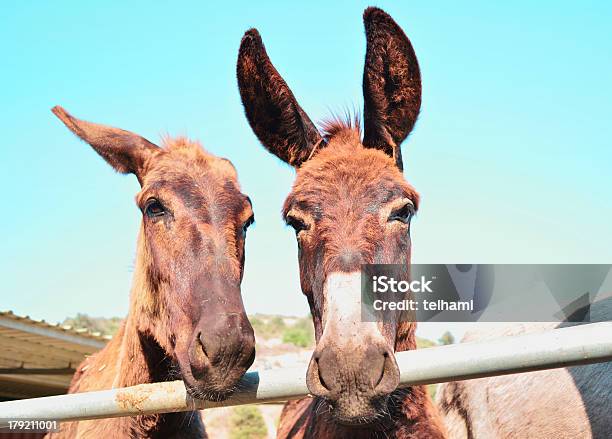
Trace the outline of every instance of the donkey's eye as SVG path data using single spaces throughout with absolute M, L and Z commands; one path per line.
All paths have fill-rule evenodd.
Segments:
M 243 234 L 246 234 L 248 228 L 255 222 L 255 218 L 254 215 L 251 215 L 247 221 L 243 224 L 242 229 Z
M 292 227 L 295 231 L 296 235 L 301 231 L 303 230 L 307 230 L 308 228 L 307 224 L 302 220 L 301 219 L 294 216 L 287 216 L 286 219 L 287 224 Z
M 400 207 L 393 210 L 390 214 L 388 220 L 390 222 L 395 221 L 399 221 L 405 224 L 408 224 L 414 214 L 414 206 L 410 201 Z
M 162 216 L 166 213 L 166 211 L 162 204 L 155 198 L 151 198 L 146 202 L 145 207 L 145 214 L 150 218 Z

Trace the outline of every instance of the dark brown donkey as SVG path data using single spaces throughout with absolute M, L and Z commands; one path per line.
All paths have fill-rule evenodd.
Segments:
M 419 196 L 403 177 L 400 145 L 415 125 L 421 102 L 421 85 L 419 67 L 411 43 L 393 19 L 380 9 L 370 8 L 364 12 L 367 46 L 363 86 L 365 103 L 363 140 L 358 121 L 333 121 L 324 123 L 322 135 L 298 104 L 294 96 L 269 59 L 256 29 L 249 30 L 242 39 L 237 68 L 238 83 L 247 118 L 257 137 L 269 151 L 296 168 L 297 176 L 283 209 L 284 218 L 295 230 L 298 242 L 301 287 L 309 302 L 315 328 L 316 345 L 307 374 L 307 384 L 314 397 L 286 404 L 281 418 L 278 438 L 359 438 L 363 437 L 442 438 L 444 434 L 437 413 L 425 388 L 421 386 L 398 390 L 399 372 L 393 352 L 415 349 L 415 325 L 399 319 L 399 314 L 381 324 L 361 321 L 360 266 L 369 263 L 410 264 L 410 221 L 418 206 Z
M 223 399 L 230 394 L 254 359 L 254 334 L 244 309 L 240 291 L 243 268 L 246 229 L 254 221 L 250 199 L 241 193 L 234 167 L 228 160 L 208 154 L 198 143 L 182 138 L 166 141 L 162 148 L 133 133 L 76 119 L 59 106 L 52 110 L 72 132 L 88 143 L 118 172 L 135 174 L 142 187 L 135 200 L 143 216 L 139 237 L 128 316 L 118 332 L 103 350 L 88 358 L 79 366 L 68 391 L 72 393 L 114 388 L 181 378 L 192 396 L 212 400 Z M 122 438 L 151 437 L 206 437 L 198 412 L 110 419 L 64 424 L 60 437 Z

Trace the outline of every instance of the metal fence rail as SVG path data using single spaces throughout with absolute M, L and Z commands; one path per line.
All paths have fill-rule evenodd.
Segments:
M 465 343 L 399 353 L 395 356 L 401 371 L 400 380 L 402 386 L 453 381 L 608 361 L 612 361 L 612 322 L 603 322 L 552 330 L 547 332 L 517 336 L 483 342 Z M 184 411 L 224 406 L 285 401 L 302 397 L 308 394 L 305 379 L 306 374 L 304 368 L 286 368 L 247 373 L 239 386 L 240 390 L 228 400 L 218 403 L 192 399 L 187 393 L 182 381 L 139 385 L 133 387 L 5 402 L 0 402 L 0 426 L 5 426 L 8 420 L 31 419 L 67 421 Z

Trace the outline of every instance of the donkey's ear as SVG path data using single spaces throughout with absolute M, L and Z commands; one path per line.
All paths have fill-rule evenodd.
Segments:
M 253 130 L 260 141 L 268 150 L 287 163 L 297 168 L 311 156 L 313 151 L 324 141 L 315 126 L 297 102 L 293 94 L 268 57 L 260 35 L 256 29 L 251 29 L 245 33 L 240 46 L 237 67 L 237 76 L 240 94 L 247 118 Z
M 367 45 L 363 83 L 364 99 L 364 146 L 382 150 L 394 158 L 399 169 L 403 169 L 400 145 L 410 132 L 415 124 L 421 106 L 421 84 L 420 71 L 414 50 L 409 40 L 401 29 L 389 15 L 380 9 L 371 7 L 365 10 L 364 17 Z
M 92 146 L 97 153 L 101 156 L 118 172 L 135 174 L 141 183 L 147 159 L 155 154 L 160 150 L 157 146 L 142 137 L 128 131 L 80 120 L 72 116 L 60 106 L 55 106 L 52 111 L 73 133 Z

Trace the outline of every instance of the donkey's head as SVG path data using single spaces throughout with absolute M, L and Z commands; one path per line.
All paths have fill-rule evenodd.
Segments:
M 284 218 L 295 230 L 298 242 L 301 285 L 310 305 L 315 327 L 317 345 L 306 374 L 310 392 L 329 401 L 335 420 L 347 424 L 365 423 L 376 419 L 386 408 L 387 397 L 398 386 L 399 374 L 393 351 L 414 348 L 414 325 L 403 322 L 400 315 L 387 316 L 384 322 L 364 322 L 361 318 L 361 264 L 410 264 L 410 221 L 418 206 L 418 195 L 403 177 L 400 145 L 414 126 L 421 103 L 421 85 L 418 63 L 410 42 L 398 25 L 382 9 L 370 8 L 364 12 L 367 46 L 363 85 L 365 102 L 363 140 L 360 135 L 359 122 L 332 121 L 325 124 L 322 136 L 297 102 L 287 85 L 270 61 L 258 32 L 254 29 L 247 32 L 241 42 L 237 70 L 239 87 L 247 118 L 256 135 L 268 150 L 297 169 L 297 176 L 283 209 Z
M 135 200 L 143 216 L 139 239 L 139 244 L 129 318 L 141 336 L 154 341 L 165 356 L 177 363 L 188 390 L 194 395 L 211 399 L 219 399 L 228 395 L 254 359 L 254 334 L 243 305 L 240 288 L 243 271 L 245 238 L 247 229 L 254 219 L 250 200 L 240 190 L 235 169 L 228 160 L 216 157 L 204 151 L 199 144 L 183 139 L 170 140 L 161 148 L 133 133 L 76 119 L 59 106 L 52 110 L 72 132 L 88 143 L 118 172 L 135 174 L 142 187 Z

